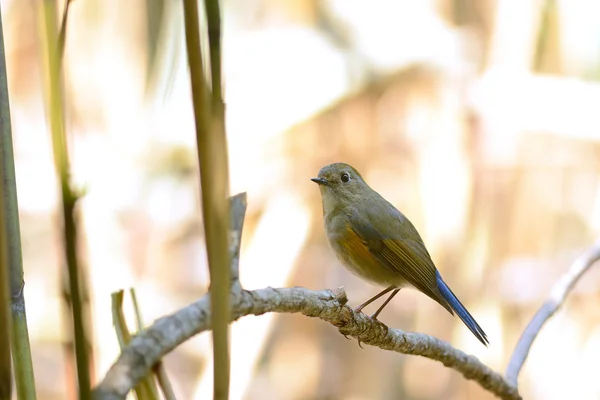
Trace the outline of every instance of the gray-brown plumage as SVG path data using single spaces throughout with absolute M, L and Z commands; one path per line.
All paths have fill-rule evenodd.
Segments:
M 357 312 L 378 298 L 392 290 L 391 295 L 372 317 L 376 319 L 380 312 L 402 287 L 412 286 L 422 292 L 441 305 L 452 314 L 456 313 L 476 337 L 485 345 L 489 343 L 486 334 L 467 310 L 444 282 L 436 268 L 417 230 L 405 216 L 379 194 L 368 186 L 359 173 L 348 164 L 336 163 L 322 168 L 314 182 L 318 183 L 321 191 L 326 233 L 330 246 L 339 259 L 350 271 L 363 278 L 387 288 L 357 308 Z

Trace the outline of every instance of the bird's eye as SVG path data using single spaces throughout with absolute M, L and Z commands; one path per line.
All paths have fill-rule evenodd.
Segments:
M 343 173 L 341 176 L 341 181 L 345 183 L 349 181 L 350 178 L 348 174 L 347 173 Z

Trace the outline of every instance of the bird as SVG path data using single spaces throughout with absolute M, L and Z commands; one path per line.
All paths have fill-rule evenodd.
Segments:
M 322 201 L 324 225 L 329 245 L 341 263 L 354 274 L 366 280 L 386 288 L 357 307 L 354 312 L 360 313 L 369 304 L 390 292 L 390 295 L 371 317 L 375 321 L 383 309 L 402 288 L 409 287 L 415 288 L 435 301 L 454 316 L 455 312 L 465 325 L 486 348 L 490 344 L 486 334 L 466 308 L 443 280 L 417 230 L 407 217 L 367 184 L 359 172 L 349 164 L 341 163 L 334 163 L 322 167 L 316 178 L 310 179 L 319 185 Z

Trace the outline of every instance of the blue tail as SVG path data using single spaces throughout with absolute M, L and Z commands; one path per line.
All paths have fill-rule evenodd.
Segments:
M 439 273 L 437 273 L 437 281 L 438 289 L 444 299 L 456 313 L 468 328 L 479 340 L 483 344 L 487 347 L 489 343 L 487 336 L 483 330 L 459 300 L 442 279 Z

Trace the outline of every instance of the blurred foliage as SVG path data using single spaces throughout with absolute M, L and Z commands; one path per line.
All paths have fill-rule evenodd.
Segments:
M 148 172 L 153 178 L 171 176 L 183 180 L 196 177 L 197 169 L 197 155 L 187 146 L 179 145 L 169 146 L 162 143 L 157 143 L 153 145 L 148 153 Z
M 180 23 L 179 15 L 174 8 L 181 6 L 176 2 L 161 0 L 146 0 L 146 12 L 144 15 L 146 18 L 146 35 L 147 39 L 146 50 L 146 96 L 151 99 L 156 95 L 168 95 L 173 84 L 178 66 L 180 47 L 179 43 L 180 33 L 177 28 Z M 161 89 L 165 91 L 162 94 Z
M 537 36 L 536 46 L 534 54 L 533 69 L 535 72 L 559 74 L 563 70 L 561 61 L 560 46 L 559 14 L 556 0 L 544 0 L 540 19 L 541 19 Z

